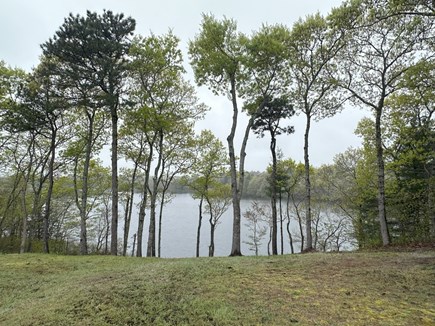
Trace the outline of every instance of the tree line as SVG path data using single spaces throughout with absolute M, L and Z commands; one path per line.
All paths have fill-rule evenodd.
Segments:
M 344 225 L 361 247 L 396 242 L 434 241 L 435 233 L 434 187 L 435 145 L 433 112 L 435 71 L 433 5 L 431 1 L 348 0 L 324 17 L 316 13 L 299 20 L 290 28 L 284 25 L 264 25 L 249 36 L 238 31 L 236 21 L 204 14 L 199 32 L 189 43 L 189 59 L 198 86 L 205 85 L 217 95 L 227 96 L 232 113 L 226 147 L 208 130 L 195 134 L 195 124 L 210 109 L 197 98 L 195 88 L 187 79 L 178 39 L 171 31 L 163 35 L 135 36 L 135 20 L 122 14 L 88 12 L 83 16 L 70 14 L 52 37 L 42 45 L 43 54 L 37 67 L 29 73 L 0 63 L 0 128 L 1 189 L 0 238 L 2 248 L 19 248 L 20 252 L 35 250 L 35 246 L 48 253 L 58 247 L 77 246 L 81 255 L 96 251 L 127 254 L 131 218 L 138 220 L 133 252 L 138 256 L 160 256 L 161 224 L 171 185 L 179 175 L 199 201 L 197 255 L 203 214 L 208 215 L 211 228 L 210 257 L 214 252 L 213 234 L 220 217 L 230 205 L 233 210 L 232 256 L 241 255 L 241 197 L 246 194 L 248 176 L 245 172 L 246 148 L 251 133 L 270 139 L 271 164 L 268 169 L 264 194 L 270 198 L 270 213 L 254 217 L 263 207 L 244 213 L 255 235 L 250 239 L 254 249 L 265 229 L 257 228 L 258 221 L 269 215 L 271 254 L 278 254 L 280 237 L 282 250 L 284 213 L 289 223 L 291 213 L 299 223 L 298 240 L 306 252 L 317 248 L 332 249 L 332 238 L 340 246 L 336 236 Z M 369 108 L 374 118 L 361 121 L 356 132 L 364 139 L 362 148 L 349 150 L 337 156 L 331 165 L 313 168 L 309 159 L 309 136 L 313 122 L 335 115 L 348 106 Z M 280 156 L 276 141 L 295 131 L 289 123 L 294 113 L 305 116 L 304 161 L 301 165 Z M 336 213 L 329 219 L 318 214 L 318 203 L 332 203 Z M 104 145 L 111 149 L 111 168 L 102 167 L 99 155 Z M 147 207 L 149 211 L 148 241 L 145 254 L 142 247 Z M 138 216 L 132 216 L 133 198 L 138 192 L 140 196 Z M 240 148 L 235 148 L 234 139 L 239 127 L 244 135 Z M 239 113 L 248 114 L 249 120 L 245 126 L 239 126 Z M 118 223 L 124 221 L 124 237 L 119 243 Z M 130 168 L 118 169 L 118 159 L 129 161 Z M 230 183 L 220 182 L 227 177 Z M 291 248 L 292 235 L 288 232 Z

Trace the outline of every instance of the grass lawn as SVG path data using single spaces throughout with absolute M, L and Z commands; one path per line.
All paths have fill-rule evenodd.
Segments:
M 435 325 L 435 250 L 421 250 L 412 252 L 386 252 L 289 255 L 273 257 L 204 258 L 194 259 L 156 259 L 98 256 L 64 256 L 33 254 L 0 256 L 0 325 L 237 325 Z

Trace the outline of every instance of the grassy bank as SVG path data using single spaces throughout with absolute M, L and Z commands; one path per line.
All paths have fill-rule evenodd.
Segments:
M 0 255 L 0 325 L 260 325 L 435 325 L 435 251 L 427 251 L 297 255 L 276 257 L 260 257 L 180 259 L 148 259 L 94 256 L 16 255 Z

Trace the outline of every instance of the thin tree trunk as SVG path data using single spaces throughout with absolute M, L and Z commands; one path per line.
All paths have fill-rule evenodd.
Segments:
M 233 114 L 231 130 L 229 135 L 227 138 L 229 154 L 230 163 L 231 185 L 232 194 L 233 210 L 233 223 L 232 242 L 232 246 L 230 256 L 241 256 L 241 215 L 240 204 L 239 191 L 237 181 L 237 176 L 236 159 L 234 147 L 234 140 L 237 124 L 238 111 L 236 95 L 236 87 L 235 80 L 231 78 L 231 95 L 233 107 Z
M 277 231 L 278 227 L 277 222 L 277 208 L 276 204 L 277 200 L 276 195 L 276 175 L 277 161 L 275 147 L 276 149 L 276 140 L 271 133 L 271 139 L 270 148 L 272 156 L 272 162 L 271 185 L 271 197 L 272 219 L 272 255 L 278 255 L 277 235 Z
M 203 219 L 202 212 L 203 198 L 204 198 L 202 194 L 201 196 L 199 206 L 199 210 L 198 225 L 197 229 L 196 246 L 196 257 L 199 257 L 200 252 L 200 237 L 202 222 L 202 217 Z
M 304 157 L 305 173 L 306 207 L 306 246 L 305 250 L 310 251 L 313 245 L 312 237 L 311 224 L 312 224 L 311 219 L 311 191 L 310 174 L 309 151 L 309 135 L 311 120 L 309 113 L 306 113 L 306 127 L 304 137 Z
M 298 205 L 296 204 L 294 196 L 292 196 L 292 201 L 295 209 L 296 215 L 298 219 L 299 228 L 301 240 L 301 247 L 300 251 L 303 252 L 304 248 L 304 236 L 303 227 L 302 218 L 299 211 Z
M 22 225 L 21 239 L 20 250 L 20 254 L 25 253 L 26 249 L 28 226 L 27 220 L 28 218 L 28 214 L 26 201 L 27 187 L 30 175 L 30 171 L 32 166 L 33 158 L 32 154 L 30 157 L 30 161 L 24 175 L 24 184 L 21 192 L 22 194 L 22 207 L 23 205 L 22 212 L 23 210 Z M 30 153 L 32 142 L 29 142 L 28 151 L 28 153 Z
M 146 210 L 146 206 L 148 195 L 148 187 L 150 172 L 151 165 L 153 153 L 153 147 L 151 142 L 150 144 L 150 151 L 149 155 L 147 159 L 145 171 L 145 178 L 143 186 L 143 195 L 141 203 L 139 210 L 138 222 L 137 241 L 137 246 L 136 257 L 142 257 L 142 249 L 143 235 L 144 225 Z
M 283 223 L 282 206 L 282 194 L 280 189 L 279 194 L 279 207 L 280 225 L 280 229 L 281 251 L 281 255 L 285 254 L 284 253 L 284 244 L 283 227 Z
M 290 250 L 291 248 L 291 254 L 294 254 L 294 249 L 292 236 L 290 228 L 290 225 L 291 221 L 289 211 L 290 198 L 290 194 L 288 191 L 287 195 L 286 208 L 286 212 L 287 222 L 286 227 L 289 238 Z
M 133 245 L 132 249 L 131 256 L 134 257 L 135 248 L 136 244 L 136 235 L 137 237 L 136 232 L 133 237 Z
M 45 210 L 43 219 L 44 249 L 44 253 L 49 253 L 49 225 L 51 205 L 51 201 L 53 192 L 54 182 L 54 166 L 56 154 L 56 130 L 55 127 L 52 131 L 52 135 L 51 139 L 50 150 L 51 155 L 49 165 L 49 180 L 46 200 L 45 205 Z
M 134 202 L 134 190 L 138 166 L 138 162 L 135 162 L 133 170 L 131 182 L 130 187 L 130 194 L 128 198 L 127 203 L 126 213 L 124 227 L 124 235 L 123 252 L 123 256 L 126 256 L 127 252 L 128 241 L 132 212 L 132 210 Z
M 147 257 L 154 257 L 156 256 L 155 252 L 155 248 L 156 226 L 156 195 L 152 193 L 151 192 L 150 199 L 150 221 L 148 233 L 147 253 Z
M 26 191 L 27 190 L 23 189 L 22 194 L 22 210 L 23 214 L 22 221 L 22 231 L 21 235 L 20 254 L 25 253 L 26 244 L 27 238 L 27 222 L 28 214 L 26 204 Z
M 132 198 L 131 200 L 130 194 L 127 194 L 125 210 L 124 219 L 124 228 L 123 247 L 123 251 L 122 255 L 125 256 L 126 256 L 127 251 L 128 239 L 129 227 L 130 223 L 129 218 L 129 207 L 130 209 Z
M 112 170 L 112 206 L 111 229 L 111 255 L 117 255 L 118 251 L 118 153 L 117 155 L 118 147 L 118 124 L 117 103 L 112 105 L 111 109 L 112 127 L 112 149 L 111 147 L 112 154 L 111 158 Z
M 157 165 L 154 170 L 153 183 L 153 188 L 150 192 L 150 222 L 148 236 L 147 253 L 147 257 L 156 257 L 156 204 L 158 191 L 158 187 L 160 182 L 159 172 L 161 168 L 162 164 L 163 155 L 162 150 L 163 152 L 163 133 L 160 129 L 159 136 L 159 150 L 160 148 Z
M 88 185 L 88 180 L 90 164 L 92 147 L 93 131 L 93 117 L 88 116 L 89 122 L 90 124 L 88 132 L 89 132 L 88 137 L 89 137 L 86 144 L 85 155 L 84 167 L 82 177 L 82 182 L 81 203 L 78 203 L 78 199 L 77 186 L 76 189 L 76 198 L 77 204 L 79 208 L 80 214 L 80 254 L 85 256 L 88 252 L 87 239 L 87 228 L 86 224 L 87 216 Z M 75 163 L 75 174 L 78 167 L 78 157 Z
M 381 129 L 382 103 L 380 103 L 376 111 L 375 131 L 376 141 L 377 162 L 378 170 L 378 214 L 383 245 L 386 246 L 390 244 L 390 238 L 387 223 L 386 211 L 385 204 L 385 177 L 384 164 L 383 153 Z
M 210 238 L 209 253 L 209 257 L 213 257 L 214 255 L 215 244 L 214 241 L 215 228 L 215 224 L 213 224 L 212 219 L 211 217 L 209 221 L 210 223 Z
M 159 220 L 158 227 L 159 225 L 158 232 L 158 252 L 157 250 L 158 255 L 157 255 L 160 259 L 161 255 L 161 245 L 162 227 L 163 210 L 165 195 L 165 189 L 162 193 L 162 196 L 160 204 L 159 213 Z

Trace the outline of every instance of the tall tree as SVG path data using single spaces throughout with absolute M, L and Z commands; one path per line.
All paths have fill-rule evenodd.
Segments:
M 295 109 L 305 115 L 306 121 L 304 137 L 305 188 L 306 194 L 305 216 L 306 232 L 306 250 L 310 250 L 312 246 L 311 221 L 311 191 L 309 149 L 309 137 L 312 120 L 318 121 L 324 118 L 333 116 L 342 106 L 343 100 L 337 90 L 337 86 L 330 73 L 335 70 L 337 52 L 344 46 L 343 32 L 329 29 L 326 19 L 319 14 L 307 16 L 305 20 L 301 19 L 293 25 L 291 32 L 291 43 L 290 47 L 291 59 L 290 68 L 294 82 L 291 86 L 291 97 L 294 102 Z
M 241 236 L 240 238 L 241 220 L 240 201 L 242 188 L 239 183 L 237 177 L 237 169 L 236 154 L 234 144 L 238 120 L 239 107 L 238 102 L 238 92 L 243 81 L 244 77 L 241 71 L 241 67 L 243 56 L 243 51 L 241 43 L 242 35 L 237 32 L 237 25 L 235 21 L 230 19 L 224 19 L 220 22 L 211 15 L 203 15 L 200 34 L 195 39 L 189 43 L 189 51 L 191 62 L 195 75 L 195 80 L 199 86 L 206 85 L 217 95 L 227 95 L 231 101 L 233 113 L 231 129 L 227 138 L 230 163 L 231 184 L 233 208 L 233 227 L 231 256 L 241 256 Z M 243 172 L 243 163 L 246 153 L 241 150 L 239 170 Z M 242 177 L 243 173 L 238 175 Z
M 400 15 L 381 20 L 376 17 L 383 16 L 388 5 L 388 1 L 362 0 L 358 1 L 347 1 L 341 7 L 334 10 L 329 18 L 333 28 L 344 29 L 348 30 L 347 45 L 343 54 L 340 67 L 342 80 L 339 85 L 350 93 L 355 104 L 372 109 L 375 116 L 375 127 L 378 182 L 378 217 L 383 244 L 387 245 L 391 242 L 387 223 L 385 191 L 385 167 L 381 125 L 386 99 L 400 88 L 399 82 L 402 75 L 407 71 L 409 66 L 413 62 L 418 50 L 421 56 L 425 55 L 423 42 L 431 31 L 433 23 L 418 16 L 412 15 Z
M 48 140 L 48 169 L 47 173 L 48 179 L 48 184 L 43 215 L 43 230 L 44 252 L 49 253 L 49 231 L 52 195 L 53 194 L 55 171 L 59 168 L 59 164 L 55 164 L 57 157 L 56 152 L 61 144 L 65 142 L 65 138 L 60 134 L 65 126 L 64 112 L 67 107 L 67 102 L 65 101 L 59 81 L 59 76 L 53 74 L 55 62 L 51 61 L 44 57 L 41 63 L 33 73 L 31 78 L 24 92 L 25 100 L 25 105 L 30 112 L 28 113 L 33 117 L 31 121 L 26 122 L 30 125 L 34 124 L 40 134 Z M 32 120 L 36 118 L 38 121 Z
M 170 147 L 168 142 L 172 135 L 177 133 L 184 134 L 184 140 L 188 140 L 194 122 L 202 117 L 207 108 L 202 104 L 198 102 L 194 89 L 183 77 L 184 69 L 182 65 L 182 56 L 178 45 L 180 40 L 170 32 L 162 36 L 152 35 L 146 38 L 135 38 L 130 53 L 132 60 L 130 67 L 131 76 L 136 85 L 132 94 L 132 100 L 135 104 L 135 108 L 131 113 L 135 118 L 136 124 L 132 131 L 136 130 L 144 134 L 147 144 L 147 151 L 145 169 L 145 177 L 143 189 L 143 197 L 140 207 L 137 239 L 138 243 L 137 255 L 142 256 L 141 246 L 146 204 L 149 195 L 151 209 L 147 252 L 147 256 L 155 256 L 156 236 L 156 206 L 159 189 L 164 173 L 166 156 Z M 151 165 L 154 161 L 154 172 L 151 176 Z M 176 142 L 173 144 L 182 145 L 184 142 Z M 171 155 L 175 155 L 173 148 Z
M 114 14 L 110 11 L 105 11 L 100 15 L 88 11 L 85 17 L 70 15 L 56 33 L 54 37 L 42 45 L 45 55 L 57 57 L 59 61 L 63 63 L 63 73 L 74 80 L 86 80 L 91 84 L 100 89 L 104 95 L 103 101 L 110 115 L 112 124 L 112 142 L 111 146 L 112 154 L 112 210 L 111 233 L 111 255 L 117 255 L 118 225 L 118 115 L 120 101 L 126 70 L 126 55 L 130 46 L 129 36 L 131 36 L 135 28 L 135 21 L 130 17 L 125 18 L 123 14 Z
M 233 202 L 233 232 L 231 256 L 241 255 L 241 244 L 240 235 L 241 225 L 240 202 L 244 185 L 246 149 L 249 135 L 256 113 L 262 109 L 268 96 L 277 97 L 284 91 L 288 81 L 286 75 L 285 64 L 288 57 L 285 50 L 288 42 L 288 30 L 282 26 L 264 26 L 250 38 L 237 32 L 236 21 L 225 19 L 218 21 L 212 16 L 203 15 L 202 32 L 190 44 L 189 51 L 196 80 L 199 85 L 207 85 L 217 95 L 227 95 L 232 102 L 233 112 L 231 131 L 227 138 L 230 163 L 230 168 Z M 234 139 L 236 132 L 239 112 L 238 97 L 243 97 L 248 103 L 245 107 L 250 118 L 245 128 L 240 149 L 238 172 L 234 144 Z
M 291 117 L 294 113 L 293 107 L 289 104 L 287 99 L 283 98 L 267 100 L 261 111 L 257 114 L 252 127 L 253 131 L 261 137 L 263 137 L 266 131 L 270 136 L 270 148 L 272 159 L 271 188 L 272 226 L 272 255 L 278 255 L 277 236 L 278 229 L 277 220 L 277 163 L 278 165 L 276 146 L 276 137 L 281 134 L 289 134 L 294 132 L 293 127 L 286 127 L 280 126 L 280 121 Z

